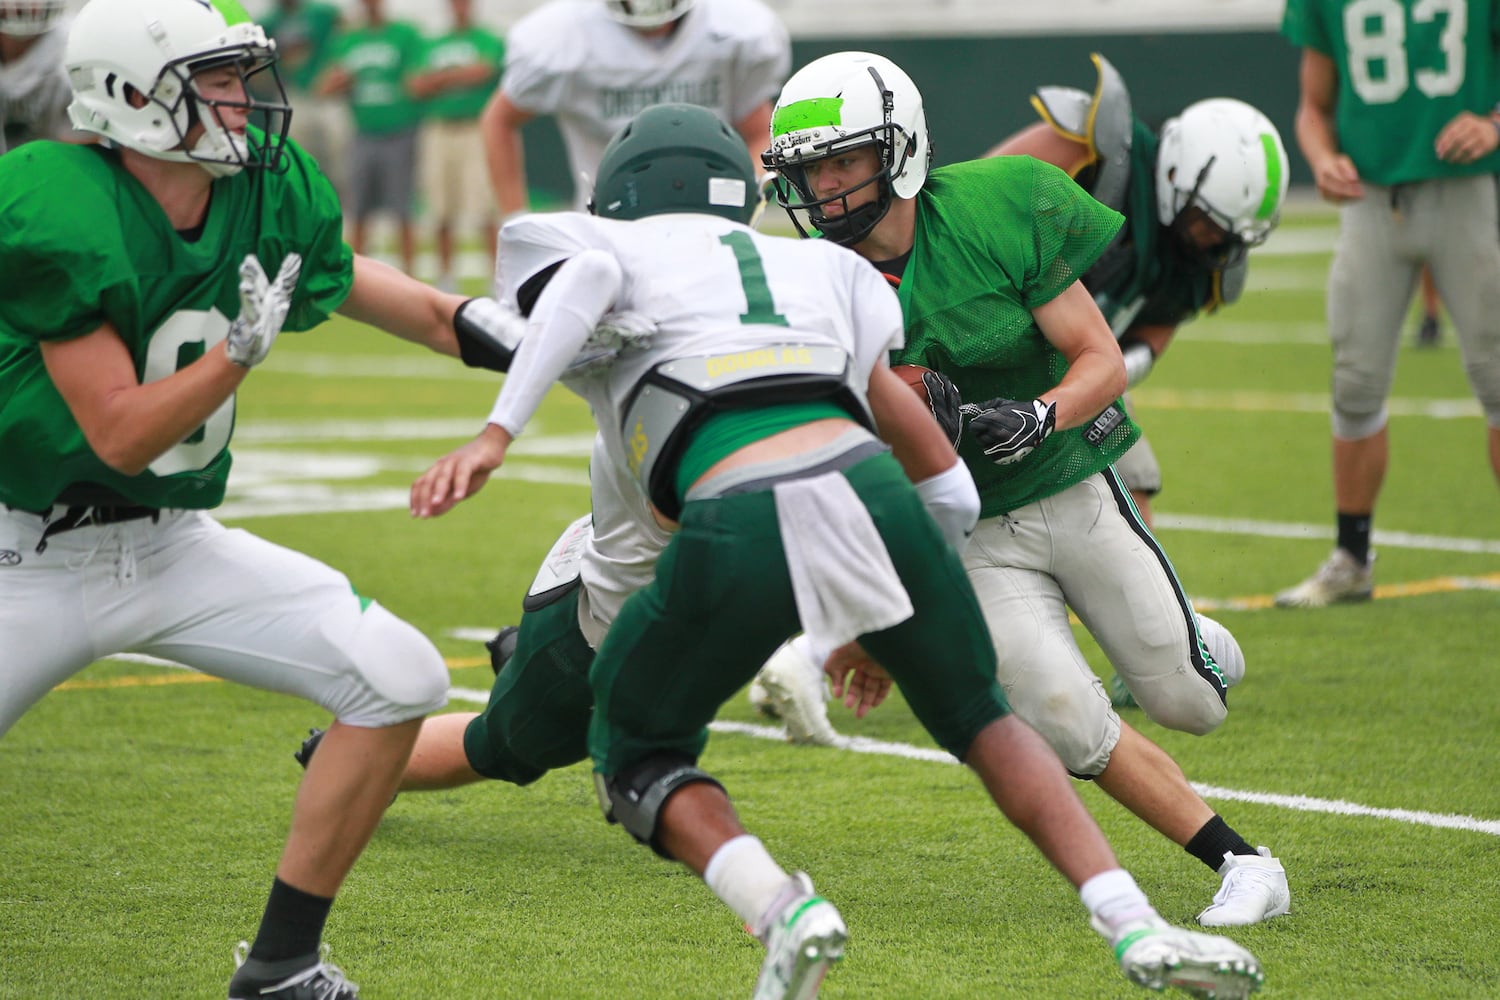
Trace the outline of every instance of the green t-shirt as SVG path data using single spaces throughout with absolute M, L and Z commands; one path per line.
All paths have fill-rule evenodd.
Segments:
M 378 26 L 357 28 L 338 35 L 334 41 L 329 63 L 342 66 L 354 75 L 349 101 L 356 132 L 373 135 L 394 133 L 416 127 L 421 117 L 421 105 L 411 97 L 406 88 L 406 80 L 418 67 L 423 51 L 422 39 L 416 28 L 404 22 L 388 22 Z
M 499 81 L 504 55 L 504 43 L 500 38 L 484 28 L 475 26 L 438 37 L 427 43 L 421 65 L 423 72 L 482 64 L 491 67 L 493 71 L 483 82 L 468 87 L 446 90 L 425 101 L 424 110 L 430 117 L 446 121 L 469 121 L 477 119 Z
M 1445 163 L 1437 158 L 1433 145 L 1440 130 L 1461 111 L 1487 114 L 1500 98 L 1500 77 L 1496 56 L 1500 38 L 1500 0 L 1457 0 L 1435 3 L 1430 0 L 1287 0 L 1281 31 L 1295 45 L 1320 52 L 1333 60 L 1339 73 L 1335 121 L 1339 144 L 1366 182 L 1383 185 L 1500 172 L 1500 156 L 1493 154 L 1470 164 Z
M 95 455 L 45 370 L 39 343 L 79 337 L 110 323 L 132 356 L 141 383 L 161 379 L 192 362 L 224 338 L 239 309 L 238 267 L 251 252 L 273 276 L 288 252 L 299 252 L 305 260 L 284 330 L 304 330 L 319 324 L 343 302 L 352 284 L 352 254 L 341 236 L 341 215 L 335 192 L 310 157 L 289 143 L 283 171 L 254 170 L 215 180 L 201 235 L 191 243 L 175 232 L 158 202 L 119 162 L 118 154 L 108 148 L 37 141 L 0 158 L 0 502 L 31 511 L 45 511 L 69 485 L 96 484 L 135 503 L 159 507 L 212 508 L 221 502 L 231 461 L 227 447 L 235 422 L 232 396 L 203 425 L 137 475 L 127 476 L 108 467 Z
M 260 22 L 267 35 L 274 39 L 277 45 L 278 65 L 291 89 L 304 92 L 310 90 L 316 77 L 323 67 L 331 36 L 337 26 L 340 14 L 338 6 L 329 3 L 312 2 L 303 4 L 294 12 L 288 12 L 279 6 L 268 13 Z
M 1030 157 L 994 157 L 935 169 L 918 195 L 915 242 L 898 290 L 906 325 L 907 346 L 893 358 L 893 363 L 917 363 L 950 376 L 967 402 L 980 403 L 996 397 L 1029 401 L 1059 383 L 1068 366 L 1065 357 L 1042 335 L 1030 312 L 1059 296 L 1092 265 L 1122 225 L 1122 216 L 1094 200 L 1060 169 Z M 959 449 L 980 490 L 982 517 L 997 516 L 1064 490 L 1112 463 L 1140 434 L 1118 402 L 1101 416 L 1107 425 L 1101 433 L 1089 425 L 1053 434 L 1022 461 L 1004 466 L 994 464 L 970 435 L 964 434 Z
M 1177 326 L 1203 310 L 1217 307 L 1216 271 L 1179 250 L 1177 243 L 1159 220 L 1155 178 L 1158 137 L 1138 119 L 1134 121 L 1122 242 L 1110 248 L 1084 276 L 1084 282 L 1111 326 L 1129 314 L 1129 324 Z

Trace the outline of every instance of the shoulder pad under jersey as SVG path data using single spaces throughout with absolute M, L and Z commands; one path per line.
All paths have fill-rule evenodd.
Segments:
M 1090 55 L 1099 76 L 1093 95 L 1075 88 L 1051 86 L 1039 87 L 1030 101 L 1043 120 L 1061 134 L 1086 145 L 1090 154 L 1090 165 L 1096 166 L 1090 192 L 1099 202 L 1123 212 L 1128 187 L 1132 138 L 1132 110 L 1130 97 L 1122 77 L 1103 56 L 1096 53 Z

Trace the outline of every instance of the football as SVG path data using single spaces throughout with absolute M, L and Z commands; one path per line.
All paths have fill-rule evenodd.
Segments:
M 931 370 L 923 366 L 912 364 L 901 364 L 892 366 L 892 371 L 906 383 L 925 402 L 929 402 L 927 392 L 923 380 L 923 375 Z

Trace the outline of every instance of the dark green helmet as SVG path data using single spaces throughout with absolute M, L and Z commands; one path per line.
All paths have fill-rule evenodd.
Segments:
M 642 110 L 613 137 L 602 157 L 589 211 L 601 217 L 628 220 L 669 213 L 707 213 L 748 224 L 759 204 L 759 193 L 745 142 L 740 135 L 705 107 L 683 104 L 660 104 Z

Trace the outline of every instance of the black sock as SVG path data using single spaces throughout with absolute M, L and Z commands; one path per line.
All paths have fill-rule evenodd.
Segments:
M 250 952 L 252 959 L 269 963 L 317 955 L 324 925 L 334 900 L 308 893 L 291 886 L 276 878 L 273 884 L 259 930 Z
M 1186 851 L 1216 872 L 1223 865 L 1225 853 L 1239 855 L 1256 855 L 1256 850 L 1225 822 L 1217 813 L 1193 836 L 1185 846 Z
M 1337 545 L 1351 554 L 1362 564 L 1368 563 L 1372 526 L 1372 514 L 1352 514 L 1337 512 Z

